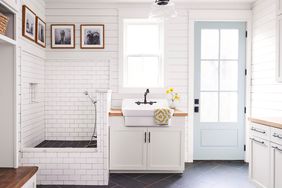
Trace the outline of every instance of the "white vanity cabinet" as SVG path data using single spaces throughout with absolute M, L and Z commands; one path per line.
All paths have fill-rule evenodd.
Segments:
M 280 145 L 275 144 L 271 144 L 271 181 L 271 188 L 282 188 L 282 146 Z
M 110 127 L 110 169 L 115 170 L 145 170 L 146 168 L 147 151 L 146 136 L 147 128 L 131 128 L 119 126 Z
M 270 154 L 269 156 L 270 150 L 270 142 L 256 137 L 251 137 L 250 140 L 250 156 L 251 154 L 250 162 L 251 166 L 250 167 L 250 176 L 253 181 L 258 185 L 263 188 L 269 188 L 270 182 Z
M 281 180 L 282 174 L 282 129 L 274 128 L 269 126 L 253 123 L 251 123 L 250 130 L 250 177 L 257 186 L 261 188 L 282 188 L 282 178 Z
M 184 132 L 182 127 L 173 127 L 163 128 L 158 127 L 154 128 L 148 128 L 149 138 L 148 142 L 147 167 L 148 170 L 182 170 L 184 167 Z
M 116 121 L 110 121 L 110 171 L 126 171 L 143 172 L 164 171 L 180 173 L 184 171 L 184 150 L 185 152 L 184 144 L 185 120 L 182 126 L 152 127 L 127 127 L 123 125 L 122 126 L 123 118 L 116 118 Z

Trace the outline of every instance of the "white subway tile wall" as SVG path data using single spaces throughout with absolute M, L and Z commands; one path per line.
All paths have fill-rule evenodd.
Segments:
M 109 89 L 109 62 L 106 60 L 100 60 L 94 57 L 90 60 L 82 60 L 78 61 L 70 60 L 49 60 L 47 52 L 47 60 L 45 68 L 45 115 L 46 137 L 47 140 L 88 140 L 90 139 L 94 129 L 94 125 L 95 113 L 94 106 L 89 99 L 83 92 L 87 90 L 90 95 L 95 95 L 96 90 L 101 89 Z M 59 51 L 57 55 L 59 55 Z
M 104 91 L 101 91 L 95 95 L 98 101 L 97 106 L 98 117 L 97 126 L 97 148 L 29 148 L 23 149 L 21 160 L 21 165 L 28 166 L 34 165 L 40 167 L 37 176 L 37 184 L 58 185 L 107 185 L 109 178 L 109 166 L 108 151 L 109 147 L 108 138 L 108 114 L 111 104 L 111 94 Z

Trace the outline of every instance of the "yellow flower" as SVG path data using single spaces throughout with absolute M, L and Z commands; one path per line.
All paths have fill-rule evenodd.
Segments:
M 170 90 L 166 90 L 166 94 L 169 94 L 170 92 Z
M 175 90 L 171 87 L 170 89 L 169 87 L 169 91 L 172 92 Z
M 174 100 L 180 100 L 180 97 L 177 93 L 174 98 L 176 99 Z

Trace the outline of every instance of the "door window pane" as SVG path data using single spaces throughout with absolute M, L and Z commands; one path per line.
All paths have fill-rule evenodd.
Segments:
M 213 91 L 218 90 L 218 61 L 202 61 L 201 64 L 201 90 L 211 90 Z
M 218 92 L 201 92 L 200 97 L 201 104 L 200 105 L 200 121 L 203 122 L 217 122 L 218 120 Z
M 238 59 L 239 39 L 239 31 L 236 29 L 224 29 L 220 30 L 221 37 L 220 42 L 220 53 L 221 59 Z
M 221 61 L 220 64 L 220 89 L 223 90 L 233 90 L 233 91 L 238 89 L 238 61 Z
M 219 57 L 219 30 L 215 29 L 204 29 L 202 30 L 201 31 L 201 59 L 218 59 Z
M 237 122 L 238 104 L 238 96 L 237 92 L 221 92 L 220 95 L 220 122 Z

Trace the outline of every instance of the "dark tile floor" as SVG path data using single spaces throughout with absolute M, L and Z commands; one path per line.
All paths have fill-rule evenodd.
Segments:
M 92 148 L 96 148 L 97 146 L 97 142 L 92 140 L 91 145 L 88 146 L 89 141 L 68 141 L 50 140 L 44 140 L 44 141 L 40 143 L 40 144 L 35 147 L 38 148 L 87 148 L 85 147 Z
M 61 185 L 53 186 L 38 186 L 38 188 L 97 188 L 101 187 L 118 188 L 255 188 L 255 186 L 249 181 L 248 176 L 248 165 L 241 161 L 195 161 L 194 163 L 186 164 L 185 172 L 182 174 L 111 174 L 109 186 L 59 186 Z

